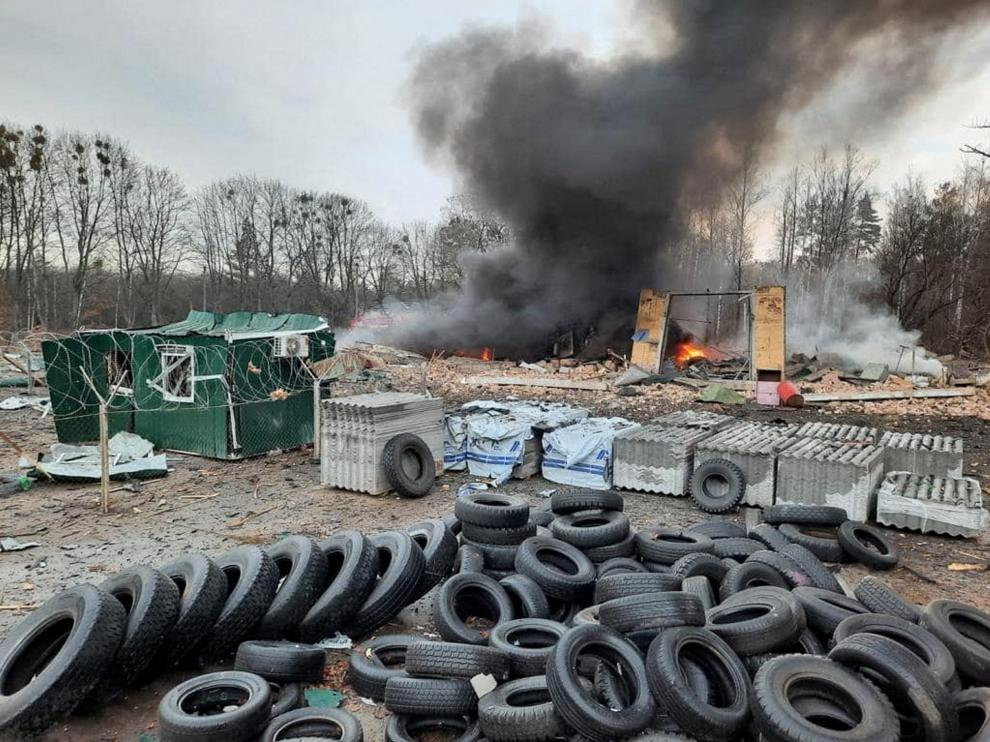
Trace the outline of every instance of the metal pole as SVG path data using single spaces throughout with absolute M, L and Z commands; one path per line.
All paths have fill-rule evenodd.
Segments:
M 320 379 L 314 379 L 313 384 L 313 457 L 315 461 L 319 462 L 321 458 L 321 396 Z
M 101 508 L 103 513 L 109 513 L 110 509 L 109 476 L 110 466 L 109 462 L 108 423 L 108 411 L 106 403 L 101 402 L 99 406 L 100 463 L 101 469 Z

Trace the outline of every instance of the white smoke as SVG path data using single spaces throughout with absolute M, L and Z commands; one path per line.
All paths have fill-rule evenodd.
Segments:
M 821 353 L 832 353 L 858 369 L 869 363 L 884 363 L 894 372 L 902 374 L 923 373 L 938 376 L 944 371 L 943 365 L 919 344 L 920 332 L 904 329 L 886 306 L 866 303 L 864 295 L 879 279 L 869 264 L 858 263 L 832 272 L 827 278 L 813 281 L 782 281 L 787 287 L 787 343 L 789 352 L 800 352 L 813 357 Z

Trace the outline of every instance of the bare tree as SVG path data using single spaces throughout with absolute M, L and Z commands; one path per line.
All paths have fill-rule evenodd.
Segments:
M 730 228 L 728 249 L 728 255 L 736 288 L 741 290 L 744 264 L 751 259 L 753 246 L 751 233 L 753 220 L 753 211 L 767 193 L 757 159 L 757 149 L 752 146 L 746 148 L 734 178 L 728 188 L 728 202 Z
M 54 208 L 54 224 L 64 271 L 70 275 L 73 294 L 72 325 L 79 325 L 91 266 L 109 236 L 108 222 L 111 217 L 110 158 L 111 145 L 107 139 L 77 134 L 67 134 L 58 138 L 53 147 L 51 165 L 47 170 L 49 190 Z
M 146 165 L 138 168 L 122 200 L 126 229 L 129 233 L 133 259 L 143 286 L 152 324 L 161 322 L 160 311 L 163 292 L 167 289 L 185 255 L 185 246 L 188 242 L 187 221 L 189 201 L 183 183 L 174 172 Z
M 798 244 L 799 222 L 799 196 L 801 184 L 802 172 L 799 167 L 795 167 L 790 172 L 782 184 L 781 193 L 781 203 L 775 216 L 778 253 L 778 263 L 784 275 L 789 273 L 794 264 Z

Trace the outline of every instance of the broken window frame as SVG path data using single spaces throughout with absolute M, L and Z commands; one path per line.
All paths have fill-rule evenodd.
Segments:
M 159 354 L 162 366 L 160 390 L 164 401 L 180 403 L 193 403 L 195 399 L 195 385 L 196 379 L 194 346 L 188 345 L 167 345 L 159 347 Z M 180 379 L 178 384 L 170 383 L 170 374 L 188 360 L 188 372 Z M 187 386 L 188 390 L 187 394 L 180 394 L 176 392 Z
M 112 396 L 134 397 L 132 358 L 131 354 L 121 350 L 113 350 L 104 354 L 104 366 L 109 389 Z

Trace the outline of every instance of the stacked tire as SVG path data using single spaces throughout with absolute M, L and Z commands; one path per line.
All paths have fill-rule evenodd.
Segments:
M 247 639 L 318 641 L 342 631 L 355 638 L 372 634 L 449 575 L 457 550 L 456 536 L 446 522 L 439 519 L 415 524 L 407 531 L 391 531 L 368 536 L 356 531 L 342 531 L 321 543 L 302 535 L 289 536 L 265 548 L 250 546 L 237 547 L 215 558 L 196 553 L 184 555 L 158 568 L 143 565 L 123 570 L 99 586 L 81 585 L 60 592 L 14 627 L 0 644 L 0 672 L 12 674 L 0 702 L 0 739 L 35 736 L 82 704 L 91 709 L 173 667 L 227 659 Z M 242 679 L 239 693 L 261 705 L 255 683 Z

